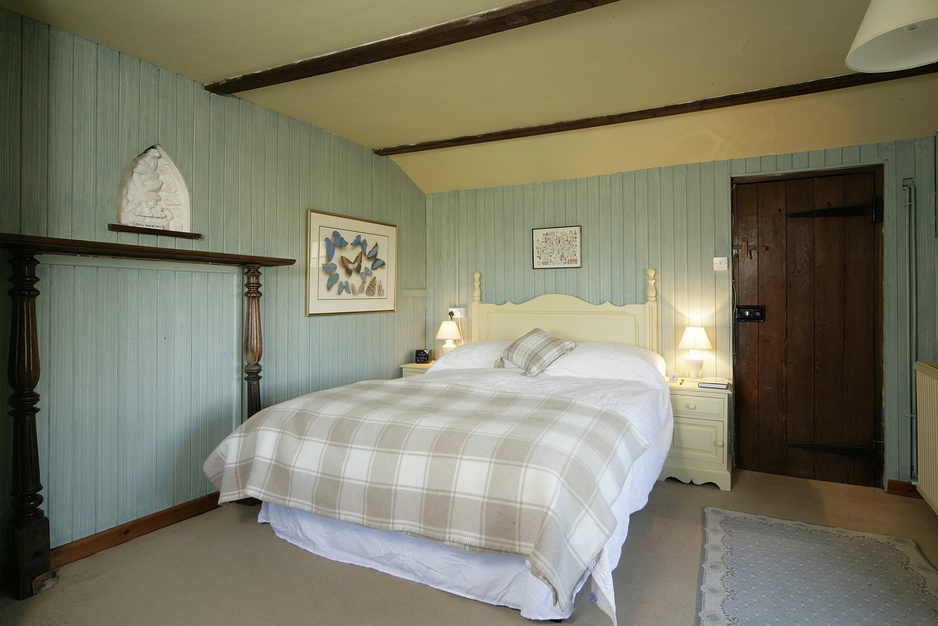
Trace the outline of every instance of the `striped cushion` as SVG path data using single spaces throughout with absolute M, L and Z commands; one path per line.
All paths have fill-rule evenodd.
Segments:
M 514 364 L 521 368 L 526 376 L 535 377 L 550 365 L 555 360 L 576 347 L 575 343 L 557 338 L 540 329 L 536 328 L 512 343 L 503 351 L 501 356 L 496 362 L 495 367 L 504 367 L 506 361 Z

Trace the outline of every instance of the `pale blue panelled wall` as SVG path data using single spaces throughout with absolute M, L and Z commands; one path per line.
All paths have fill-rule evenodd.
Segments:
M 449 307 L 465 306 L 471 301 L 473 272 L 481 271 L 483 299 L 487 302 L 523 301 L 541 294 L 558 292 L 574 295 L 594 303 L 609 301 L 618 304 L 644 301 L 644 268 L 656 267 L 660 306 L 661 350 L 670 370 L 686 375 L 682 351 L 676 349 L 685 325 L 704 325 L 715 347 L 705 362 L 704 375 L 732 377 L 732 273 L 713 270 L 713 257 L 732 257 L 731 193 L 733 177 L 884 163 L 885 170 L 884 266 L 885 270 L 884 404 L 886 479 L 909 481 L 913 471 L 910 407 L 912 378 L 910 362 L 915 358 L 938 360 L 938 242 L 935 238 L 935 138 L 928 138 L 813 152 L 662 168 L 557 182 L 433 194 L 427 198 L 428 279 L 428 341 Z M 533 270 L 531 259 L 531 228 L 582 225 L 584 266 L 578 269 Z M 913 352 L 908 341 L 909 307 L 907 288 L 910 214 L 915 216 L 918 308 L 918 345 Z M 915 185 L 916 206 L 906 207 L 905 181 Z
M 309 391 L 362 379 L 395 377 L 426 334 L 425 196 L 394 163 L 340 137 L 234 98 L 211 95 L 191 80 L 0 8 L 0 232 L 294 258 L 296 266 L 264 270 L 261 305 L 264 339 L 262 394 L 265 405 Z M 244 279 L 239 269 L 146 262 L 137 263 L 40 256 L 38 312 L 42 371 L 38 423 L 45 502 L 54 547 L 211 492 L 200 464 L 242 415 L 241 354 Z M 306 317 L 304 308 L 307 210 L 312 209 L 398 225 L 398 300 L 396 313 Z M 117 221 L 117 187 L 124 169 L 136 155 L 155 143 L 166 149 L 187 182 L 191 198 L 193 231 L 204 235 L 202 240 L 109 232 L 106 224 Z M 10 493 L 10 420 L 0 420 L 0 494 Z M 10 309 L 0 305 L 0 396 L 10 396 L 6 373 Z M 0 527 L 9 528 L 9 502 L 0 495 Z M 0 563 L 9 560 L 7 542 L 0 542 Z M 4 261 L 3 282 L 10 273 Z

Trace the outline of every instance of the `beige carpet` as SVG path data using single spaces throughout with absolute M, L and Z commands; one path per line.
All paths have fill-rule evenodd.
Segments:
M 230 505 L 60 568 L 57 586 L 25 602 L 0 597 L 0 624 L 200 624 L 355 624 L 409 625 L 418 624 L 473 625 L 530 624 L 515 611 L 470 601 L 362 568 L 334 563 L 308 554 L 276 538 L 268 526 L 256 524 L 257 509 Z M 694 624 L 702 535 L 702 508 L 710 506 L 914 539 L 930 562 L 938 565 L 938 516 L 921 500 L 888 495 L 881 490 L 737 471 L 732 492 L 721 492 L 713 486 L 686 485 L 672 481 L 657 484 L 645 509 L 634 515 L 620 564 L 615 573 L 619 624 Z M 609 620 L 580 593 L 573 617 L 566 624 L 609 624 Z

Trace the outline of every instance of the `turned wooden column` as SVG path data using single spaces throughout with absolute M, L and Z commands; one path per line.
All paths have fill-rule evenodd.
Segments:
M 39 351 L 35 302 L 39 292 L 35 286 L 38 281 L 35 271 L 38 262 L 32 251 L 14 250 L 10 262 L 12 269 L 10 294 L 13 308 L 12 312 L 8 377 L 13 393 L 9 399 L 10 415 L 13 419 L 12 448 L 12 486 L 13 594 L 18 600 L 30 597 L 55 578 L 55 573 L 50 571 L 50 538 L 49 521 L 40 506 L 43 501 L 35 417 L 38 412 L 39 394 L 34 391 L 40 376 Z
M 259 265 L 248 263 L 245 267 L 245 290 L 246 306 L 244 336 L 244 355 L 245 363 L 244 370 L 247 387 L 248 418 L 261 410 L 260 385 L 262 366 L 260 365 L 263 349 L 260 312 L 261 285 L 260 278 L 261 274 Z

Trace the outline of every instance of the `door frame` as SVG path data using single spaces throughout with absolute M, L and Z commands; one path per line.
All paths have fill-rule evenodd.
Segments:
M 883 487 L 885 465 L 884 450 L 884 365 L 884 304 L 885 300 L 883 220 L 879 220 L 875 235 L 876 256 L 874 260 L 875 284 L 877 290 L 874 314 L 874 350 L 876 386 L 873 447 L 874 451 L 874 486 Z M 884 182 L 885 168 L 884 164 L 869 165 L 775 173 L 735 176 L 731 178 L 731 243 L 732 247 L 731 286 L 731 315 L 738 304 L 738 276 L 739 250 L 737 246 L 737 212 L 735 188 L 739 184 L 775 182 L 813 178 L 841 176 L 853 174 L 872 173 L 874 177 L 874 193 L 880 210 L 884 210 Z M 736 371 L 739 346 L 737 335 L 739 321 L 732 317 L 732 369 Z M 738 445 L 740 412 L 734 409 L 733 446 Z M 733 449 L 735 459 L 738 451 Z M 734 394 L 734 403 L 738 401 Z

